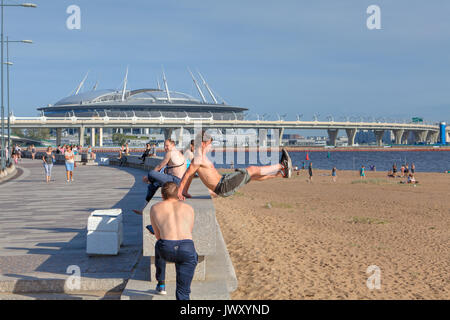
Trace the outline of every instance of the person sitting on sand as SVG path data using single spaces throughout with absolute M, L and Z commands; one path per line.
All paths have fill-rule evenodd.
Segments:
M 168 138 L 164 143 L 164 148 L 166 152 L 164 159 L 151 171 L 147 175 L 143 177 L 143 181 L 148 184 L 148 191 L 145 199 L 147 203 L 151 200 L 158 189 L 166 182 L 173 182 L 177 185 L 179 185 L 186 171 L 186 162 L 182 153 L 176 149 L 175 142 Z M 142 214 L 142 210 L 134 210 L 132 211 L 138 214 Z M 166 167 L 164 173 L 159 171 Z M 187 193 L 186 196 L 191 197 Z
M 185 200 L 189 188 L 185 188 L 191 180 L 195 173 L 198 173 L 200 179 L 210 191 L 213 195 L 217 195 L 223 197 L 227 197 L 233 194 L 242 186 L 251 181 L 261 181 L 272 178 L 278 177 L 291 178 L 292 174 L 292 163 L 288 152 L 283 148 L 280 162 L 274 165 L 262 166 L 252 166 L 245 168 L 237 168 L 234 172 L 222 175 L 217 171 L 212 162 L 208 159 L 207 154 L 211 151 L 213 138 L 205 131 L 203 131 L 196 136 L 195 143 L 195 148 L 194 158 L 189 168 L 184 175 L 179 187 L 178 196 L 179 200 Z
M 395 178 L 395 176 L 393 172 L 393 171 L 390 170 L 390 172 L 389 170 L 387 176 L 393 178 Z
M 416 181 L 414 176 L 411 172 L 408 176 L 408 178 L 407 183 L 416 184 L 419 182 L 417 181 Z

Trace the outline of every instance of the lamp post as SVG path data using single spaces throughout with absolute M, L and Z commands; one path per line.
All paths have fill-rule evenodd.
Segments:
M 12 6 L 21 7 L 35 8 L 38 6 L 32 3 L 14 4 L 5 4 L 3 0 L 1 0 L 0 4 L 1 14 L 0 12 L 1 20 L 1 62 L 0 60 L 1 68 L 1 135 L 2 133 L 1 140 L 1 169 L 4 169 L 6 164 L 5 159 L 6 155 L 5 144 L 5 131 L 4 110 L 4 81 L 3 72 L 4 66 L 3 68 L 4 62 L 4 7 L 14 7 Z M 9 119 L 9 114 L 8 117 Z
M 10 153 L 11 147 L 11 140 L 10 135 L 11 131 L 10 126 L 10 118 L 11 114 L 10 109 L 10 93 L 9 66 L 13 65 L 13 64 L 9 59 L 9 43 L 22 43 L 31 44 L 34 42 L 31 40 L 9 40 L 8 36 L 6 37 L 7 57 L 6 61 L 7 60 L 4 64 L 8 65 L 7 66 L 7 107 L 8 111 L 7 112 L 8 120 L 7 124 L 8 130 L 8 150 Z M 8 154 L 8 166 L 10 163 L 10 157 Z

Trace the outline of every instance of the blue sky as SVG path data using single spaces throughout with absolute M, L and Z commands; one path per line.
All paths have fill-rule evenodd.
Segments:
M 294 119 L 296 114 L 303 114 L 303 119 L 311 120 L 315 112 L 324 120 L 330 113 L 337 121 L 344 116 L 357 116 L 392 119 L 409 119 L 414 116 L 421 116 L 430 121 L 450 121 L 450 2 L 445 0 L 424 1 L 404 0 L 389 1 L 373 0 L 258 1 L 164 0 L 113 0 L 36 0 L 37 9 L 9 7 L 5 9 L 5 32 L 11 40 L 32 39 L 35 44 L 10 44 L 11 61 L 15 63 L 11 70 L 11 104 L 16 116 L 35 116 L 37 107 L 52 104 L 71 93 L 89 69 L 90 74 L 85 86 L 90 89 L 98 79 L 100 88 L 118 88 L 129 65 L 129 86 L 133 89 L 156 86 L 163 65 L 171 89 L 198 96 L 186 68 L 199 69 L 215 91 L 229 103 L 249 108 L 251 115 L 269 113 L 275 119 L 277 114 L 288 114 L 288 118 Z M 367 7 L 373 3 L 381 7 L 381 30 L 370 30 L 366 27 Z M 81 8 L 81 30 L 66 29 L 67 7 L 74 4 Z

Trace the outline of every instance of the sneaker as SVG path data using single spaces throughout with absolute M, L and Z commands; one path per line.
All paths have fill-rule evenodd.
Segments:
M 283 148 L 282 151 L 282 153 L 280 161 L 281 167 L 282 165 L 281 172 L 283 177 L 286 178 L 291 178 L 292 174 L 292 162 L 290 157 L 287 151 Z
M 156 287 L 156 290 L 158 294 L 162 295 L 166 295 L 168 293 L 165 290 L 165 285 L 159 285 L 159 283 Z

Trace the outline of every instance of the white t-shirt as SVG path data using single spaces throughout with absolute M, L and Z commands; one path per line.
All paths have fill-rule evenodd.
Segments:
M 65 161 L 68 163 L 74 163 L 74 153 L 72 152 L 65 152 L 65 157 L 69 157 L 69 160 L 66 159 Z

